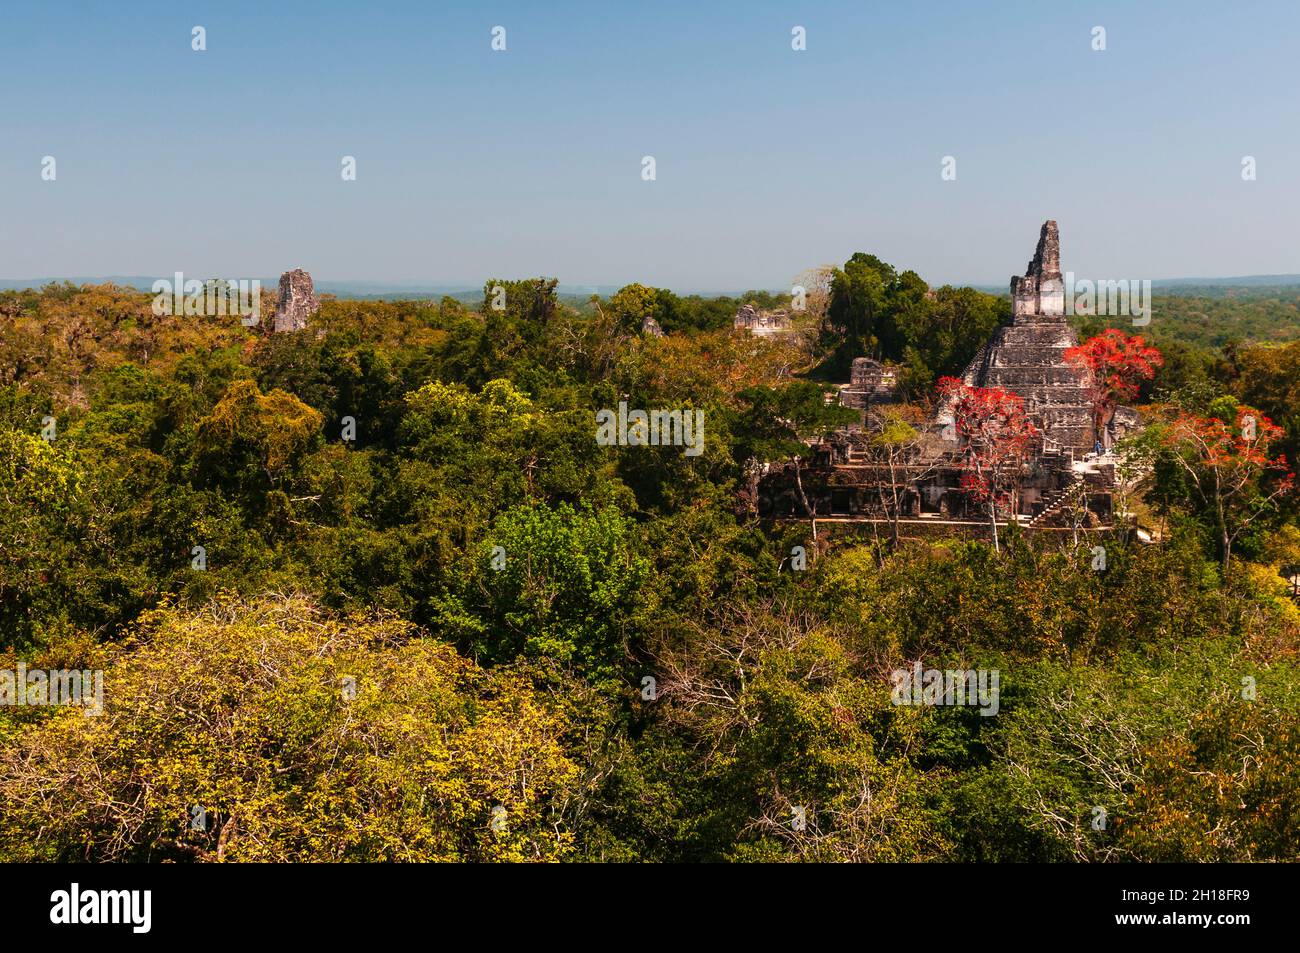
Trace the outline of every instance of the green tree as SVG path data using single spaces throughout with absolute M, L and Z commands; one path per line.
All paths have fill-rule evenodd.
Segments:
M 866 355 L 881 357 L 881 333 L 888 339 L 892 329 L 885 327 L 884 322 L 889 292 L 897 277 L 894 268 L 873 255 L 857 252 L 847 261 L 842 269 L 837 269 L 831 277 L 831 294 L 827 312 L 827 324 L 841 339 L 839 362 L 845 366 L 855 357 Z
M 634 283 L 623 287 L 610 298 L 609 306 L 619 325 L 626 333 L 639 331 L 644 320 L 648 318 L 658 319 L 659 307 L 659 299 L 657 290 L 643 285 Z
M 577 510 L 563 503 L 557 506 L 523 505 L 503 513 L 464 570 L 463 578 L 438 605 L 438 622 L 475 659 L 487 665 L 502 665 L 518 658 L 545 663 L 559 671 L 572 671 L 598 684 L 613 680 L 655 604 L 647 559 L 636 552 L 629 521 L 612 508 Z
M 746 389 L 738 395 L 745 405 L 737 431 L 738 451 L 737 460 L 752 459 L 762 462 L 791 461 L 799 500 L 808 516 L 814 515 L 803 486 L 802 475 L 803 460 L 809 455 L 807 440 L 827 436 L 836 429 L 859 418 L 856 411 L 828 402 L 821 386 L 811 381 L 800 381 L 778 388 L 760 386 Z

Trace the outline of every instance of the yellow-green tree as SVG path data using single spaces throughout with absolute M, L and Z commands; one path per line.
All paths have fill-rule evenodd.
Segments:
M 323 424 L 321 414 L 305 404 L 293 395 L 277 389 L 263 395 L 253 380 L 240 380 L 233 382 L 211 413 L 197 424 L 199 451 L 213 458 L 224 458 L 229 463 L 255 463 L 273 484 L 307 449 Z
M 80 524 L 78 513 L 83 481 L 75 460 L 52 444 L 26 433 L 0 429 L 0 645 L 7 647 L 29 638 L 32 618 L 57 609 L 58 595 L 72 580 L 77 557 L 75 537 L 64 531 Z
M 391 861 L 513 861 L 561 859 L 572 849 L 558 805 L 578 774 L 559 744 L 565 723 L 522 677 L 505 670 L 488 674 L 444 643 L 421 636 L 410 624 L 390 617 L 335 619 L 302 598 L 240 602 L 226 598 L 192 614 L 165 608 L 148 615 L 104 675 L 104 714 L 94 717 L 69 707 L 16 729 L 10 724 L 0 772 L 0 854 L 8 860 Z
M 1119 828 L 1122 845 L 1145 861 L 1202 862 L 1300 861 L 1300 715 L 1290 706 L 1278 707 L 1259 700 L 1232 699 L 1212 706 L 1195 718 L 1189 731 L 1163 739 L 1148 751 L 1146 774 L 1127 807 L 1132 819 Z

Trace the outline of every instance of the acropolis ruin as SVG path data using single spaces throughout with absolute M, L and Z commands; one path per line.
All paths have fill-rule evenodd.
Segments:
M 1115 440 L 1136 423 L 1136 414 L 1121 407 L 1104 433 L 1094 433 L 1091 371 L 1065 360 L 1064 352 L 1080 342 L 1065 317 L 1057 222 L 1046 221 L 1025 274 L 1011 278 L 1012 317 L 976 353 L 959 377 L 969 388 L 1001 388 L 1019 395 L 1038 433 L 1017 478 L 1011 505 L 999 507 L 998 522 L 1016 522 L 1033 529 L 1050 527 L 1099 528 L 1112 524 L 1116 458 L 1109 452 Z M 862 412 L 862 422 L 836 431 L 829 440 L 811 442 L 801 480 L 814 516 L 867 521 L 906 520 L 909 529 L 968 526 L 977 531 L 988 521 L 986 505 L 974 502 L 962 486 L 962 476 L 969 473 L 967 454 L 954 432 L 951 410 L 941 400 L 931 418 L 912 421 L 917 436 L 904 447 L 883 448 L 873 438 L 883 414 L 903 411 L 896 398 L 894 370 L 866 356 L 853 361 L 851 381 L 840 388 L 839 402 Z M 759 512 L 775 517 L 805 516 L 789 465 L 768 471 L 759 484 Z

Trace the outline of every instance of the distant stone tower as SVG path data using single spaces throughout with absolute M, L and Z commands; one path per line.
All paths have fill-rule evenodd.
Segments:
M 1048 445 L 1083 452 L 1093 449 L 1095 437 L 1090 393 L 1091 375 L 1085 368 L 1064 361 L 1064 351 L 1078 344 L 1078 334 L 1066 323 L 1057 223 L 1051 219 L 1043 224 L 1036 251 L 1025 275 L 1012 277 L 1010 287 L 1013 305 L 1013 323 L 998 328 L 969 364 L 961 377 L 968 386 L 1000 387 L 1017 393 L 1024 399 L 1027 413 L 1042 432 Z
M 300 268 L 282 274 L 279 284 L 279 293 L 273 328 L 276 333 L 301 330 L 307 327 L 308 319 L 319 310 L 319 302 L 314 290 L 313 281 L 309 273 Z

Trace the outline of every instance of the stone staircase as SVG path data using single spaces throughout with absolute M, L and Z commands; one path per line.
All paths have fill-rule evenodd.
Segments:
M 1038 466 L 1043 469 L 1050 470 L 1054 469 L 1065 470 L 1072 469 L 1074 461 L 1074 453 L 1072 448 L 1064 448 L 1045 443 L 1038 455 Z
M 986 341 L 973 356 L 960 376 L 961 380 L 968 386 L 976 386 L 983 373 L 990 348 L 990 342 Z
M 1029 522 L 1027 526 L 1032 527 L 1046 525 L 1046 521 L 1076 501 L 1080 494 L 1086 486 L 1086 482 L 1079 473 L 1073 472 L 1069 483 L 1065 486 L 1051 491 L 1042 499 L 1043 507 Z

